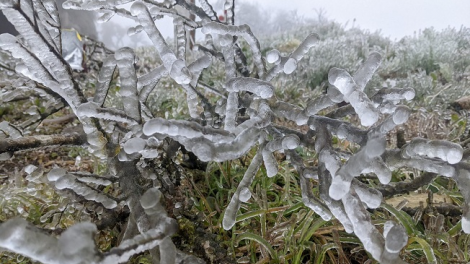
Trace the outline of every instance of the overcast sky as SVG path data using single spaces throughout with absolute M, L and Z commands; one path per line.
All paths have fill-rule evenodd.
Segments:
M 318 18 L 318 11 L 322 10 L 325 17 L 330 20 L 334 20 L 344 25 L 352 26 L 354 20 L 354 26 L 373 31 L 380 30 L 383 36 L 389 37 L 393 40 L 400 40 L 403 36 L 412 35 L 420 30 L 431 27 L 440 30 L 450 26 L 459 29 L 462 25 L 470 28 L 470 0 L 347 0 L 236 0 L 252 3 L 265 12 L 276 12 L 276 10 L 297 10 L 297 14 L 305 18 Z M 130 38 L 126 36 L 120 39 L 118 46 L 127 45 L 131 46 L 138 45 L 149 45 L 149 41 L 144 32 Z M 157 26 L 165 37 L 173 36 L 173 25 L 171 19 L 167 18 L 157 21 Z M 216 12 L 223 15 L 223 0 L 209 0 Z M 127 19 L 116 16 L 111 21 L 117 23 L 126 28 L 134 23 Z
M 298 13 L 306 18 L 313 18 L 317 16 L 316 10 L 323 9 L 326 13 L 326 18 L 334 20 L 343 24 L 349 21 L 349 27 L 355 18 L 355 25 L 361 28 L 373 31 L 380 29 L 383 36 L 391 37 L 393 39 L 399 39 L 407 35 L 412 35 L 414 32 L 431 26 L 437 29 L 442 29 L 449 26 L 459 28 L 463 25 L 470 28 L 470 0 L 354 0 L 245 0 L 256 4 L 265 10 L 274 9 L 296 9 Z

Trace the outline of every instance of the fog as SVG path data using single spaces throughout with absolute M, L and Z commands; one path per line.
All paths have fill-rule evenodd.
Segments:
M 380 31 L 383 36 L 389 37 L 393 40 L 398 40 L 405 36 L 413 35 L 423 29 L 433 27 L 438 30 L 450 27 L 460 28 L 462 26 L 470 27 L 470 1 L 463 1 L 451 0 L 447 1 L 429 0 L 415 0 L 411 1 L 403 0 L 385 1 L 363 0 L 352 1 L 344 0 L 258 0 L 236 1 L 236 17 L 237 23 L 248 23 L 257 35 L 265 35 L 281 31 L 290 30 L 303 21 L 325 19 L 337 21 L 346 27 L 357 27 L 371 31 Z M 127 36 L 127 29 L 135 24 L 132 20 L 115 15 L 109 22 L 95 25 L 98 39 L 113 49 L 125 46 L 133 47 L 151 45 L 144 32 L 131 37 Z M 157 21 L 157 25 L 164 37 L 172 38 L 173 34 L 172 18 L 165 18 Z M 223 15 L 223 0 L 208 0 L 219 15 Z M 84 16 L 74 14 L 73 20 L 78 24 L 82 25 L 84 21 Z M 77 26 L 81 33 L 94 36 L 95 32 L 81 29 L 82 26 Z M 96 20 L 97 13 L 95 19 L 85 18 L 87 23 L 91 23 Z M 195 35 L 197 39 L 202 38 L 200 33 Z

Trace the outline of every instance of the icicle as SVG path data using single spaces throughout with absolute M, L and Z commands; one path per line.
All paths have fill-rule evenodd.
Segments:
M 343 94 L 344 98 L 347 98 L 355 110 L 359 117 L 362 125 L 366 126 L 370 126 L 374 124 L 378 120 L 379 116 L 379 112 L 373 105 L 365 93 L 363 93 L 355 83 L 352 77 L 344 70 L 336 68 L 332 68 L 329 72 L 328 76 L 329 83 L 333 85 Z
M 106 58 L 103 62 L 103 66 L 100 70 L 98 78 L 98 83 L 93 101 L 102 107 L 105 101 L 106 96 L 110 88 L 110 84 L 112 80 L 116 67 L 116 62 L 115 57 L 111 55 Z
M 377 52 L 372 52 L 363 64 L 354 74 L 354 81 L 358 87 L 359 90 L 363 91 L 366 85 L 372 77 L 376 70 L 377 70 L 381 63 L 382 56 Z
M 347 193 L 342 200 L 346 212 L 353 225 L 354 232 L 361 241 L 367 251 L 371 254 L 374 259 L 379 260 L 381 259 L 382 252 L 384 251 L 385 243 L 383 236 L 379 232 L 372 223 L 369 212 L 364 208 L 361 201 L 355 193 L 351 194 Z

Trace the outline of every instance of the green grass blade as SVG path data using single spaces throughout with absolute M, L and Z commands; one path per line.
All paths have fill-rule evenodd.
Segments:
M 400 211 L 396 209 L 392 206 L 382 202 L 381 207 L 383 208 L 390 212 L 405 228 L 409 236 L 420 236 L 421 234 L 414 224 L 412 219 L 409 215 L 402 211 Z
M 428 263 L 435 264 L 437 263 L 437 260 L 435 256 L 434 251 L 427 241 L 421 238 L 417 237 L 411 237 L 409 240 L 409 244 L 412 244 L 413 242 L 417 242 L 420 246 L 424 253 L 428 262 Z
M 327 244 L 326 244 L 321 247 L 321 251 L 317 256 L 315 260 L 315 264 L 320 264 L 324 263 L 324 260 L 326 252 L 331 249 L 339 247 L 335 244 L 333 243 L 329 243 Z
M 254 241 L 256 242 L 265 248 L 268 252 L 273 260 L 275 260 L 277 264 L 279 261 L 278 256 L 276 252 L 269 243 L 269 242 L 260 236 L 252 233 L 247 232 L 238 236 L 235 241 L 235 245 L 238 245 L 241 240 L 245 240 L 245 239 Z

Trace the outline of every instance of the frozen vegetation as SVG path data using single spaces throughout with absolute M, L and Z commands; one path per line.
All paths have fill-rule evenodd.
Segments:
M 240 182 L 231 194 L 228 206 L 223 208 L 222 229 L 229 230 L 235 227 L 242 205 L 252 201 L 253 180 L 260 176 L 274 177 L 280 172 L 276 153 L 284 153 L 289 163 L 297 170 L 303 204 L 326 221 L 336 218 L 348 233 L 354 233 L 370 256 L 381 263 L 405 263 L 400 254 L 412 232 L 396 221 L 386 221 L 378 227 L 371 217 L 371 211 L 383 205 L 383 195 L 376 186 L 357 179 L 362 175 L 375 178 L 383 185 L 389 185 L 394 172 L 403 168 L 420 170 L 455 179 L 464 199 L 461 225 L 463 232 L 470 233 L 470 166 L 461 160 L 465 152 L 460 145 L 449 141 L 415 138 L 399 148 L 387 144 L 387 137 L 392 130 L 408 121 L 412 110 L 404 104 L 415 98 L 415 89 L 405 86 L 377 87 L 374 93 L 367 92 L 366 87 L 379 70 L 384 59 L 380 52 L 365 50 L 364 58 L 353 73 L 334 64 L 328 70 L 326 92 L 296 104 L 283 101 L 275 94 L 282 80 L 305 70 L 304 63 L 316 65 L 315 56 L 321 57 L 322 34 L 310 33 L 290 52 L 268 49 L 264 53 L 259 42 L 248 25 L 234 25 L 234 0 L 226 0 L 227 22 L 221 22 L 208 2 L 202 0 L 196 5 L 183 1 L 68 0 L 63 4 L 64 8 L 99 11 L 102 15 L 99 20 L 105 22 L 115 15 L 121 15 L 134 20 L 140 25 L 129 30 L 129 35 L 143 30 L 150 38 L 162 64 L 141 74 L 136 68 L 137 58 L 133 49 L 123 47 L 104 59 L 91 94 L 87 93 L 61 56 L 60 22 L 54 0 L 30 1 L 7 0 L 0 4 L 2 11 L 22 36 L 0 35 L 0 49 L 11 54 L 15 59 L 8 62 L 26 80 L 24 84 L 1 93 L 1 98 L 11 98 L 18 89 L 39 93 L 47 100 L 54 102 L 46 112 L 51 113 L 67 105 L 82 125 L 89 151 L 108 166 L 104 175 L 67 171 L 63 168 L 54 168 L 46 173 L 35 167 L 27 167 L 28 181 L 48 184 L 56 189 L 58 193 L 75 201 L 71 206 L 77 209 L 85 207 L 105 213 L 115 210 L 129 210 L 129 215 L 119 245 L 106 251 L 99 251 L 92 237 L 98 230 L 96 223 L 86 222 L 76 223 L 56 237 L 19 218 L 11 218 L 0 225 L 0 247 L 44 263 L 126 263 L 133 255 L 148 251 L 156 263 L 204 263 L 204 261 L 178 249 L 171 238 L 178 230 L 178 222 L 169 216 L 162 202 L 162 185 L 172 185 L 167 176 L 159 173 L 150 161 L 160 159 L 171 151 L 163 145 L 169 139 L 179 143 L 178 147 L 192 153 L 202 162 L 224 162 L 251 156 Z M 169 92 L 165 82 L 172 82 L 185 93 L 189 118 L 165 118 L 154 114 L 149 99 L 150 95 L 163 96 Z M 161 14 L 175 18 L 176 47 L 166 42 L 154 22 Z M 0 129 L 11 144 L 25 136 L 24 131 L 6 122 L 1 122 Z M 221 65 L 224 73 L 223 81 L 210 84 L 202 82 L 204 71 Z M 200 28 L 206 40 L 189 51 L 186 33 Z M 121 105 L 117 106 L 108 103 L 115 77 L 119 78 Z M 334 146 L 333 140 L 341 140 L 355 146 L 348 153 Z M 120 195 L 112 195 L 104 190 L 118 187 Z M 130 10 L 119 9 L 118 5 L 133 2 Z M 151 179 L 152 184 L 144 189 L 138 182 Z M 314 162 L 300 153 L 315 152 Z M 4 150 L 1 159 L 10 159 L 11 151 Z M 196 15 L 197 20 L 191 20 L 182 10 Z M 31 115 L 38 122 L 42 118 L 37 113 Z M 279 261 L 271 251 L 272 260 Z M 249 61 L 244 53 L 250 54 Z

